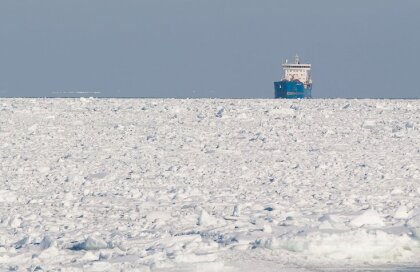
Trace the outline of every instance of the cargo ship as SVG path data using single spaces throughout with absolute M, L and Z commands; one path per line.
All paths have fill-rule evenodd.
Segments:
M 311 64 L 301 64 L 297 54 L 295 57 L 294 63 L 290 63 L 286 60 L 282 65 L 284 73 L 282 81 L 274 82 L 275 94 L 275 98 L 297 99 L 298 98 L 312 98 L 312 80 L 310 74 Z

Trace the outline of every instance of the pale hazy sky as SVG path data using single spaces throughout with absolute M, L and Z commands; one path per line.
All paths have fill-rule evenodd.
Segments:
M 0 96 L 71 96 L 59 92 L 102 92 L 91 96 L 124 97 L 199 97 L 272 98 L 274 93 L 272 82 L 281 79 L 281 61 L 298 53 L 303 61 L 311 62 L 313 69 L 313 97 L 420 98 L 420 0 L 412 0 L 180 0 L 0 0 Z

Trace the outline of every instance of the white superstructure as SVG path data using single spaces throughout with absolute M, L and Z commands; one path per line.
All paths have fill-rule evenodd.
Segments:
M 312 82 L 310 75 L 311 65 L 312 64 L 301 64 L 299 60 L 299 56 L 297 54 L 295 57 L 295 61 L 293 64 L 289 64 L 287 60 L 286 59 L 286 63 L 282 64 L 283 69 L 284 71 L 284 75 L 283 79 L 286 80 L 292 81 L 294 80 L 298 80 L 303 83 L 307 84 L 311 84 Z

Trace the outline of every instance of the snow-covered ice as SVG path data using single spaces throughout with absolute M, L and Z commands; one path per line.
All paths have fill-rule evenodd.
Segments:
M 83 98 L 79 99 L 0 99 L 0 270 L 32 271 L 223 271 L 330 271 L 345 268 L 353 271 L 389 269 L 401 271 L 420 271 L 420 100 L 249 100 L 103 99 Z

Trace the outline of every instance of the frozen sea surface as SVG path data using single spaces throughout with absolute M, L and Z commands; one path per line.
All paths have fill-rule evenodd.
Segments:
M 187 100 L 159 99 L 153 100 L 83 99 L 0 99 L 0 271 L 242 271 L 420 271 L 420 100 Z

